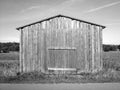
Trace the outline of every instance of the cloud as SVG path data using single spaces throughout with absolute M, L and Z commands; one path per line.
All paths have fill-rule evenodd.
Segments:
M 120 1 L 116 2 L 115 2 L 104 5 L 93 9 L 91 9 L 85 12 L 89 13 L 92 12 L 93 12 L 106 8 L 116 5 L 120 3 Z
M 31 6 L 31 7 L 24 9 L 19 13 L 23 13 L 31 10 L 40 8 L 40 6 Z
M 27 8 L 20 11 L 20 13 L 24 13 L 30 11 L 38 9 L 44 9 L 50 6 L 51 5 L 35 5 L 37 6 L 32 6 Z M 62 5 L 62 6 L 69 3 L 70 2 L 75 1 L 73 0 L 67 0 L 63 1 L 63 3 L 58 5 L 52 6 L 50 7 L 53 7 L 48 9 L 58 9 L 55 7 L 58 7 Z
M 44 12 L 47 7 L 47 11 L 49 8 L 49 10 L 53 10 L 58 11 L 59 10 L 63 10 L 69 7 L 75 3 L 77 1 L 84 1 L 82 0 L 65 0 L 61 3 L 56 5 L 50 6 L 52 5 L 47 5 L 33 6 L 29 7 L 20 11 L 20 13 L 24 13 L 30 11 L 38 9 L 41 9 L 42 10 L 43 8 Z
M 27 8 L 20 11 L 20 13 L 24 13 L 30 11 L 39 9 L 42 10 L 46 10 L 44 9 L 51 7 L 48 5 L 41 5 L 39 6 L 32 6 Z

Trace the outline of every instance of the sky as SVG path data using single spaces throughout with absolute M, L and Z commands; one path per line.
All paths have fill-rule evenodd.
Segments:
M 0 0 L 0 42 L 19 42 L 20 34 L 20 33 L 16 28 L 21 26 L 35 22 L 40 20 L 44 18 L 46 18 L 57 15 L 57 14 L 61 14 L 72 17 L 87 21 L 99 24 L 106 26 L 106 27 L 103 31 L 103 44 L 116 44 L 116 45 L 120 44 L 120 0 Z

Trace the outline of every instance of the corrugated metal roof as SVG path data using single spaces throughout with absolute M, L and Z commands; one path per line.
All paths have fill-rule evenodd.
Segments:
M 28 26 L 32 25 L 45 21 L 58 17 L 64 17 L 69 18 L 73 20 L 75 20 L 86 23 L 93 25 L 99 26 L 103 28 L 105 28 L 105 26 L 98 24 L 86 21 L 78 19 L 71 17 L 59 14 L 60 15 L 53 16 L 39 21 L 29 24 L 16 28 L 18 30 Z

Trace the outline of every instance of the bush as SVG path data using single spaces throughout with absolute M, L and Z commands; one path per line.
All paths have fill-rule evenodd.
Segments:
M 8 53 L 10 51 L 19 51 L 19 43 L 13 42 L 10 42 L 6 43 L 0 43 L 0 53 Z
M 103 49 L 105 52 L 110 51 L 117 51 L 118 48 L 119 50 L 118 45 L 103 45 Z
M 21 73 L 21 74 L 17 76 L 20 80 L 34 80 L 45 79 L 45 74 L 41 73 L 40 71 L 38 72 L 39 71 L 35 71 L 33 72 Z

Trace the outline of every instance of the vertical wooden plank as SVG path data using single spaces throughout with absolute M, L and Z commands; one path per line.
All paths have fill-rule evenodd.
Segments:
M 25 72 L 25 68 L 24 61 L 25 61 L 24 56 L 24 52 L 25 54 L 24 49 L 24 29 L 22 29 L 23 35 L 23 41 L 22 39 L 23 43 L 23 46 L 22 44 L 23 50 L 22 57 L 23 61 L 22 65 L 23 63 L 23 72 Z
M 43 49 L 44 43 L 43 45 L 44 37 L 43 39 L 44 35 L 43 34 L 44 30 L 42 28 L 42 24 L 40 24 L 40 34 L 41 32 L 40 36 L 40 40 L 41 40 L 40 44 L 41 48 L 40 46 L 41 52 L 41 57 L 40 55 L 41 59 L 41 71 L 44 72 L 43 63 L 44 65 L 44 59 L 43 55 L 44 51 Z
M 21 28 L 20 30 L 20 60 L 19 58 L 20 66 L 20 72 L 23 72 L 23 32 Z
M 76 21 L 72 20 L 73 24 L 73 30 L 72 28 L 73 32 L 73 46 L 76 47 L 76 68 L 79 69 L 80 67 L 79 68 L 80 64 L 79 59 L 79 54 L 78 56 L 79 52 L 78 54 L 79 51 L 78 40 L 79 42 L 78 37 L 79 34 L 77 29 L 75 29 L 75 22 Z
M 34 52 L 34 57 L 35 65 L 34 68 L 35 66 L 35 71 L 38 71 L 38 65 L 37 52 L 37 32 L 38 34 L 37 29 L 37 24 L 35 24 L 34 27 L 34 47 L 35 45 Z
M 95 62 L 94 68 L 94 72 L 96 69 L 96 29 L 94 25 L 94 64 Z
M 33 25 L 32 28 L 32 34 L 33 36 L 32 41 L 33 39 L 32 44 L 32 50 L 33 54 L 32 52 L 33 56 L 32 54 L 33 60 L 32 59 L 33 64 L 33 71 L 35 71 L 35 58 L 36 60 L 35 53 L 35 46 L 36 48 L 35 41 L 35 25 Z
M 44 61 L 43 54 L 43 34 L 42 23 L 40 23 L 39 28 L 39 34 L 40 46 L 39 44 L 40 50 L 39 48 L 40 52 L 40 57 L 41 61 L 40 59 L 41 64 L 40 62 L 41 72 L 44 72 L 43 65 L 43 59 Z
M 48 41 L 47 39 L 48 43 L 49 43 L 47 49 L 48 47 L 47 53 L 47 57 L 48 63 L 47 61 L 48 65 L 47 66 L 48 68 L 51 67 L 51 60 L 50 62 L 51 58 L 50 60 L 50 54 L 49 47 L 51 47 L 51 42 L 52 44 L 51 39 L 51 20 L 48 21 L 49 26 L 48 33 Z
M 96 26 L 96 72 L 99 68 L 99 61 L 100 63 L 99 56 L 99 28 L 100 27 Z
M 94 26 L 92 24 L 91 28 L 92 36 L 92 70 L 94 73 L 94 65 L 95 67 L 94 58 L 94 48 L 95 50 L 94 45 Z
M 91 26 L 88 24 L 86 24 L 88 33 L 87 40 L 88 40 L 87 43 L 88 46 L 87 49 L 88 63 L 89 71 L 91 72 L 92 61 L 91 63 L 92 59 L 92 55 L 91 48 Z
M 89 70 L 88 63 L 87 50 L 87 33 L 85 25 L 85 23 L 83 23 L 82 28 L 83 26 L 84 34 L 85 45 L 84 50 L 85 48 L 85 57 L 86 67 L 85 65 L 86 69 L 86 72 Z
M 97 29 L 97 25 L 96 27 L 96 38 L 95 36 L 96 40 L 96 70 L 97 72 L 98 64 L 98 41 L 97 34 L 98 36 Z
M 92 25 L 89 24 L 90 34 L 90 70 L 92 73 L 92 64 L 93 66 L 92 59 L 92 52 L 93 54 L 92 49 Z
M 84 39 L 85 35 L 83 27 L 82 29 L 82 24 L 81 21 L 79 25 L 80 33 L 80 43 L 79 41 L 80 47 L 80 55 L 81 53 L 80 58 L 80 62 L 82 59 L 83 64 L 82 62 L 82 68 L 83 66 L 82 70 L 85 70 L 86 61 L 85 60 L 85 41 Z
M 97 29 L 95 25 L 94 28 L 95 29 L 94 32 L 95 30 L 94 35 L 94 41 L 95 43 L 94 44 L 95 48 L 94 46 L 95 52 L 95 69 L 94 69 L 96 72 L 97 68 L 97 54 L 98 56 L 97 47 L 98 49 L 97 44 Z
M 50 27 L 49 27 L 49 21 L 46 21 L 47 24 L 47 26 L 46 26 L 46 63 L 45 63 L 46 65 L 45 65 L 46 73 L 48 73 L 48 65 L 49 65 L 49 51 L 48 48 L 50 44 L 50 37 L 49 37 L 50 36 Z M 56 26 L 56 29 L 57 29 L 57 26 Z M 55 23 L 57 23 L 55 22 Z M 57 19 L 56 19 L 57 20 Z M 57 25 L 57 24 L 56 24 Z
M 100 27 L 100 61 L 101 69 L 100 67 L 101 71 L 103 67 L 103 62 L 102 58 L 103 54 L 102 56 L 103 51 L 102 40 L 102 27 Z
M 26 45 L 25 40 L 26 39 L 25 32 L 25 27 L 23 30 L 23 71 L 26 72 L 26 50 L 25 47 L 26 49 L 25 45 L 26 47 L 25 43 Z
M 41 36 L 40 30 L 41 32 L 40 28 L 40 24 L 38 22 L 37 27 L 37 56 L 38 64 L 37 65 L 38 71 L 41 71 L 41 43 L 40 45 L 41 41 L 40 35 Z
M 30 55 L 31 51 L 31 39 L 30 41 L 31 37 L 30 39 L 31 36 L 30 31 L 31 33 L 30 26 L 28 26 L 27 31 L 27 48 L 26 46 L 27 52 L 27 60 L 28 68 L 28 72 L 31 72 L 31 53 Z
M 99 28 L 98 26 L 97 31 L 98 35 L 97 33 L 98 37 L 97 35 L 98 41 L 98 71 L 100 68 L 100 39 L 99 32 Z
M 32 52 L 33 48 L 33 39 L 32 30 L 32 26 L 29 26 L 29 32 L 28 30 L 29 40 L 29 57 L 30 67 L 30 71 L 33 71 L 33 53 L 32 55 L 33 51 Z
M 27 28 L 27 48 L 26 46 L 27 50 L 27 58 L 28 68 L 28 72 L 30 72 L 30 49 L 28 48 L 30 48 L 29 44 L 30 46 L 29 42 L 30 44 L 29 39 L 29 25 Z
M 26 38 L 27 37 L 26 34 L 26 26 L 24 29 L 24 50 L 25 54 L 24 52 L 24 57 L 25 61 L 24 59 L 25 67 L 25 72 L 27 72 L 27 62 L 26 64 L 27 60 L 27 56 L 26 45 L 27 44 L 26 41 L 27 41 Z
M 29 59 L 28 56 L 29 58 L 28 52 L 29 54 L 28 49 L 29 49 L 28 46 L 28 27 L 26 27 L 25 30 L 25 55 L 26 59 L 25 57 L 26 65 L 26 72 L 30 71 L 29 70 Z
M 46 40 L 45 42 L 45 33 L 44 35 L 45 31 L 43 28 L 41 31 L 41 53 L 42 51 L 41 56 L 41 61 L 42 59 L 41 64 L 42 68 L 41 69 L 42 72 L 45 72 L 45 65 L 44 67 L 45 63 L 45 46 L 46 48 L 45 44 Z
M 61 22 L 61 28 L 63 31 L 63 38 L 64 36 L 63 41 L 64 43 L 63 48 L 67 47 L 67 27 L 65 30 L 64 27 L 63 17 L 62 16 L 60 20 Z M 63 67 L 66 68 L 67 66 L 66 67 L 67 63 L 67 51 L 65 50 L 63 50 L 63 58 L 64 62 L 63 63 Z M 64 71 L 61 73 L 66 73 Z M 67 23 L 67 20 L 66 21 Z M 67 26 L 68 26 L 68 25 L 67 24 Z
M 87 63 L 86 61 L 87 67 L 87 71 L 91 70 L 90 69 L 90 53 L 89 55 L 90 47 L 90 43 L 89 38 L 90 38 L 89 34 L 89 30 L 86 28 L 88 28 L 86 22 L 85 25 L 84 23 L 85 27 L 84 29 L 86 30 L 86 52 L 87 56 L 86 54 L 87 58 Z
M 88 71 L 91 72 L 92 61 L 91 63 L 92 59 L 91 53 L 92 55 L 91 48 L 91 26 L 88 24 L 86 24 L 88 34 L 87 37 L 87 47 L 88 45 L 87 50 L 88 62 L 88 69 L 89 67 Z
M 24 71 L 27 72 L 27 48 L 26 50 L 27 44 L 27 35 L 26 31 L 27 33 L 26 28 L 27 30 L 26 26 L 23 31 L 24 35 L 23 40 L 24 38 L 23 43 L 24 45 L 23 46 L 24 58 Z
M 31 70 L 34 71 L 34 25 L 31 25 L 31 45 L 32 43 L 31 47 L 32 45 L 31 50 L 31 58 L 32 56 L 31 63 Z

